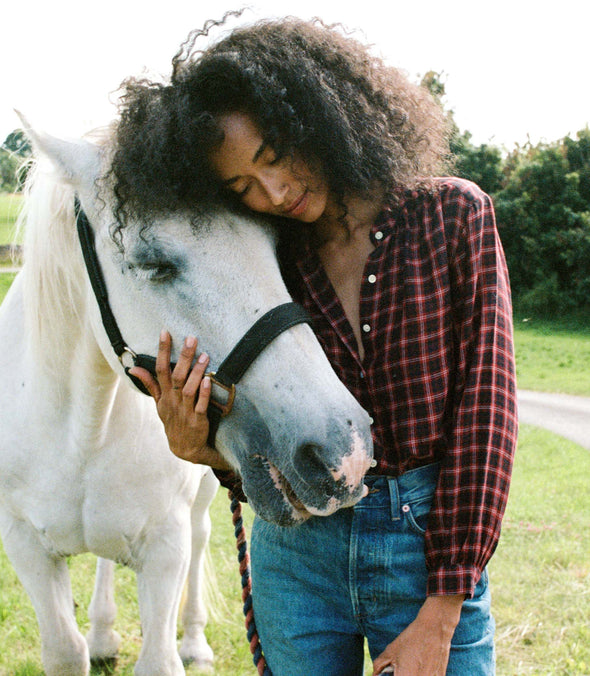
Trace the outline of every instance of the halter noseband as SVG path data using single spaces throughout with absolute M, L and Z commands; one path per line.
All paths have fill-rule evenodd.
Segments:
M 293 326 L 303 323 L 310 323 L 310 319 L 304 308 L 292 301 L 275 307 L 259 318 L 240 340 L 215 372 L 207 373 L 214 388 L 220 388 L 226 392 L 226 399 L 222 402 L 211 398 L 207 413 L 209 420 L 209 446 L 214 447 L 217 430 L 220 422 L 232 409 L 236 391 L 236 385 L 250 365 L 265 348 L 280 334 Z M 128 376 L 143 393 L 150 394 L 139 379 L 128 372 L 135 366 L 142 367 L 156 377 L 155 367 L 156 361 L 154 356 L 136 353 L 125 343 L 109 304 L 108 294 L 95 249 L 94 233 L 77 197 L 75 204 L 77 230 L 88 275 L 100 310 L 103 325 L 113 348 Z M 172 362 L 171 369 L 176 365 Z

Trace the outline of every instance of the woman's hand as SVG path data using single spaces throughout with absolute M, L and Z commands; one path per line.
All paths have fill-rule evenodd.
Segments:
M 460 595 L 428 597 L 419 612 L 417 617 L 384 651 L 373 663 L 373 676 L 380 674 L 386 667 L 393 666 L 395 676 L 445 676 L 449 656 L 451 640 L 460 617 L 464 596 Z
M 197 340 L 193 337 L 186 338 L 174 371 L 170 372 L 171 336 L 167 331 L 162 331 L 156 361 L 156 379 L 145 369 L 138 367 L 131 368 L 130 373 L 139 378 L 156 402 L 158 414 L 163 423 L 170 448 L 177 457 L 194 463 L 205 464 L 217 469 L 227 470 L 232 468 L 217 451 L 207 446 L 209 427 L 207 412 L 211 391 L 211 380 L 204 375 L 209 362 L 209 357 L 205 353 L 200 354 L 195 365 L 191 368 L 197 350 Z

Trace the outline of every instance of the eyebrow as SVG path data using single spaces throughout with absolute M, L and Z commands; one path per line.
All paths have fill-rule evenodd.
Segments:
M 252 159 L 252 163 L 255 164 L 261 156 L 269 144 L 263 140 L 261 144 L 255 153 Z M 240 176 L 236 176 L 223 181 L 223 186 L 229 186 L 239 180 Z

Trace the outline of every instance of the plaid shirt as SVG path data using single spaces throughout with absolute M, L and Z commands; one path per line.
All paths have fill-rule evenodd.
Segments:
M 437 191 L 403 193 L 395 205 L 385 208 L 369 234 L 375 248 L 366 262 L 360 297 L 360 319 L 365 355 L 362 362 L 352 328 L 316 253 L 308 245 L 287 244 L 282 257 L 289 262 L 284 271 L 291 293 L 311 314 L 315 331 L 335 371 L 371 417 L 376 463 L 373 473 L 397 476 L 408 470 L 440 460 L 441 469 L 426 536 L 426 553 L 429 575 L 427 594 L 471 594 L 497 543 L 508 492 L 517 432 L 516 391 L 512 336 L 511 303 L 508 275 L 490 198 L 472 183 L 458 179 L 439 179 Z

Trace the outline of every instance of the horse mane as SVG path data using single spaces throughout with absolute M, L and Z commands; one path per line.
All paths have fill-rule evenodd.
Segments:
M 24 263 L 22 271 L 25 325 L 35 353 L 46 355 L 43 361 L 52 361 L 52 356 L 63 352 L 64 328 L 77 319 L 84 292 L 80 253 L 75 224 L 74 203 L 74 189 L 63 181 L 47 159 L 38 159 L 29 170 L 24 192 L 24 203 L 17 225 L 17 232 L 24 230 L 24 244 L 23 249 Z

